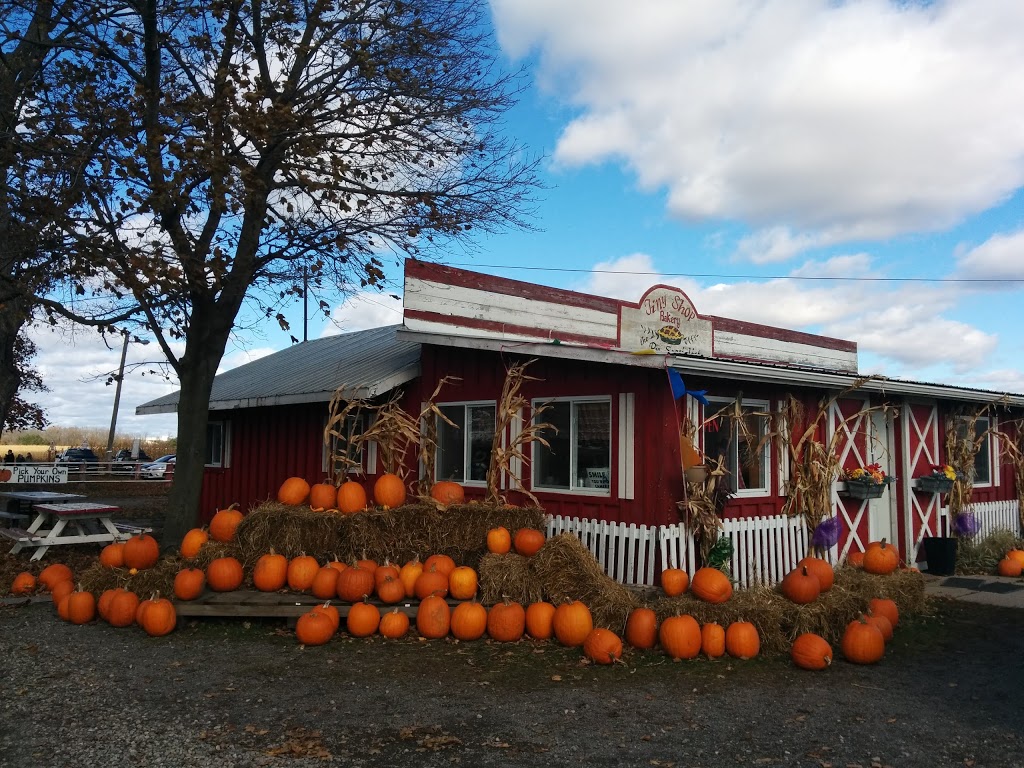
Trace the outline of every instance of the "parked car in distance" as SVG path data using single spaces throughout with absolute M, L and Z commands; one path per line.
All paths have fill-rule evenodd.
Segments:
M 153 462 L 140 467 L 139 473 L 140 477 L 150 479 L 164 479 L 169 469 L 173 472 L 173 466 L 175 462 L 175 455 L 171 454 L 160 457 Z
M 68 448 L 61 452 L 56 459 L 56 463 L 60 464 L 83 463 L 98 463 L 99 459 L 95 453 L 89 448 Z
M 111 467 L 112 471 L 124 473 L 127 472 L 133 472 L 145 464 L 153 462 L 153 459 L 140 449 L 139 454 L 137 458 L 132 458 L 130 449 L 122 449 L 115 454 Z
M 116 454 L 114 458 L 114 462 L 144 462 L 148 463 L 154 460 L 146 454 L 144 450 L 140 449 L 138 456 L 133 459 L 131 449 L 121 449 Z

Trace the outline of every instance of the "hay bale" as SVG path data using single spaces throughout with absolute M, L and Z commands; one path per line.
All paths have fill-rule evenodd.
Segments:
M 507 598 L 525 606 L 544 599 L 544 590 L 530 567 L 530 559 L 512 552 L 505 554 L 488 553 L 482 557 L 477 568 L 480 588 L 480 602 L 486 605 L 493 605 Z
M 152 568 L 140 570 L 133 576 L 128 568 L 109 568 L 97 562 L 81 575 L 78 580 L 83 590 L 91 592 L 98 598 L 105 590 L 122 587 L 136 593 L 140 599 L 147 599 L 158 593 L 162 597 L 173 597 L 173 585 L 175 576 L 181 568 L 185 567 L 180 559 L 174 555 L 160 559 Z
M 923 613 L 926 609 L 926 599 L 923 574 L 915 570 L 899 570 L 887 575 L 875 575 L 853 567 L 836 568 L 836 585 L 855 593 L 861 602 L 861 611 L 865 610 L 871 598 L 884 598 L 891 599 L 896 603 L 901 615 L 914 615 Z
M 576 600 L 585 603 L 591 611 L 595 626 L 608 628 L 620 634 L 624 631 L 625 622 L 631 610 L 642 603 L 636 592 L 608 576 L 594 556 L 574 534 L 562 533 L 547 540 L 538 553 L 530 559 L 530 568 L 543 590 L 545 598 L 556 605 L 567 600 Z
M 233 555 L 239 558 L 246 570 L 250 570 L 261 556 L 273 550 L 291 559 L 304 553 L 325 560 L 340 548 L 338 526 L 343 517 L 339 515 L 313 511 L 307 506 L 294 506 L 281 504 L 275 501 L 268 501 L 255 508 L 245 516 L 237 528 L 233 546 L 236 551 Z M 210 545 L 206 544 L 200 554 Z
M 782 618 L 791 603 L 769 587 L 758 586 L 748 589 L 735 591 L 731 599 L 723 603 L 714 604 L 701 601 L 688 592 L 676 597 L 663 596 L 649 606 L 656 612 L 659 622 L 671 616 L 688 614 L 694 617 L 699 624 L 716 623 L 726 628 L 735 621 L 748 621 L 757 628 L 763 653 L 778 653 L 788 649 L 789 644 L 782 628 Z

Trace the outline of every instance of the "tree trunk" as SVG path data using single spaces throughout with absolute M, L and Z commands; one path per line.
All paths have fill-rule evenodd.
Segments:
M 8 414 L 21 385 L 21 373 L 16 352 L 16 343 L 22 327 L 28 320 L 28 316 L 22 309 L 24 302 L 16 299 L 0 304 L 0 364 L 0 436 L 5 431 Z

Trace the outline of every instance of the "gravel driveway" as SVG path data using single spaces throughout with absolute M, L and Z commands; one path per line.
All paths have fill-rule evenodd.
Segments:
M 937 599 L 929 616 L 902 622 L 882 664 L 865 668 L 839 661 L 823 673 L 801 672 L 782 656 L 745 662 L 672 662 L 658 652 L 628 652 L 624 664 L 609 668 L 581 664 L 579 652 L 548 643 L 356 640 L 341 635 L 323 648 L 301 648 L 283 622 L 191 621 L 164 638 L 148 639 L 140 630 L 63 624 L 47 602 L 0 610 L 0 766 L 329 766 L 736 766 L 897 767 L 910 768 L 1024 766 L 1024 612 Z

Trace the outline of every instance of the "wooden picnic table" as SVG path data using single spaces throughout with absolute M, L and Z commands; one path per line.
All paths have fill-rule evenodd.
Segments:
M 119 507 L 103 503 L 77 501 L 60 503 L 39 503 L 32 505 L 36 515 L 27 529 L 13 528 L 0 529 L 0 535 L 16 542 L 10 551 L 13 555 L 27 548 L 36 548 L 29 560 L 39 560 L 53 546 L 93 543 L 105 544 L 120 540 L 151 529 L 114 522 L 111 516 L 121 511 Z
M 78 500 L 86 498 L 84 494 L 49 491 L 0 491 L 0 499 L 7 499 L 8 503 L 0 511 L 0 518 L 15 523 L 27 523 L 32 516 L 31 511 L 33 503 L 60 503 Z

